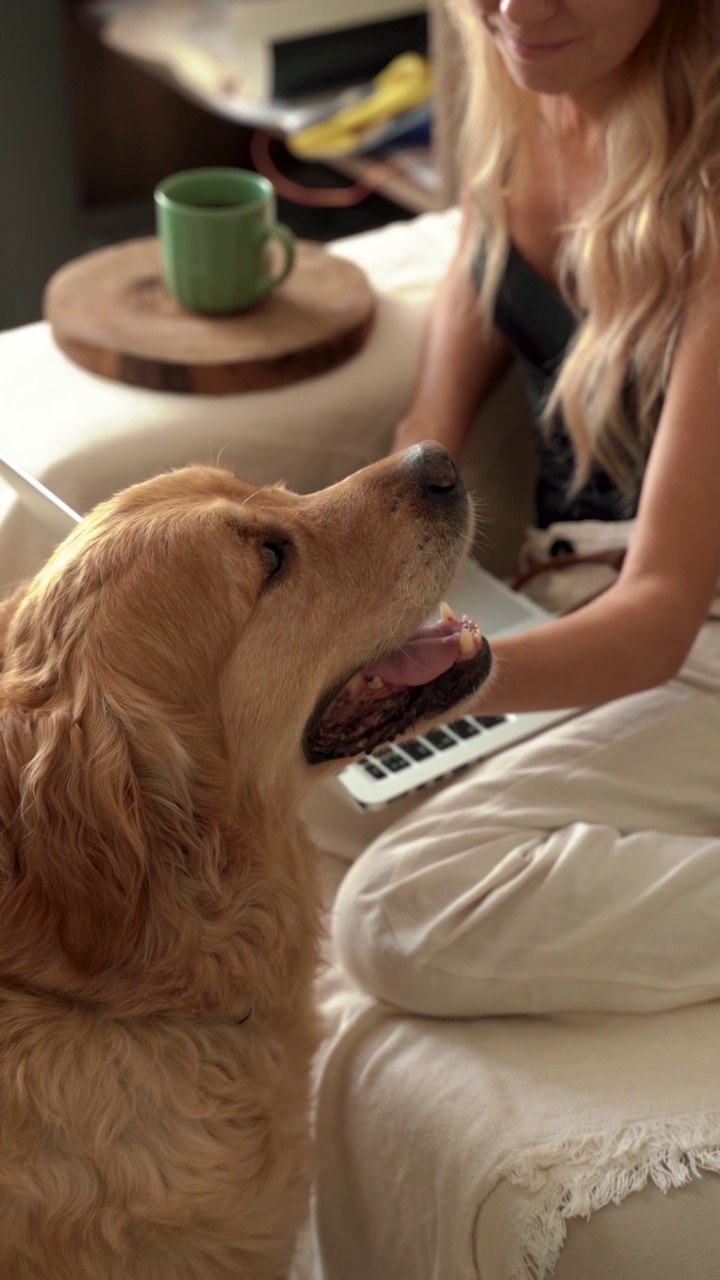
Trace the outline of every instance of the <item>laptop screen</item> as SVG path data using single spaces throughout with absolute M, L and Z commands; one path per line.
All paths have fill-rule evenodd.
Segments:
M 24 506 L 28 508 L 35 517 L 58 541 L 62 541 L 81 520 L 81 516 L 55 494 L 6 455 L 0 452 L 0 478 L 12 488 Z

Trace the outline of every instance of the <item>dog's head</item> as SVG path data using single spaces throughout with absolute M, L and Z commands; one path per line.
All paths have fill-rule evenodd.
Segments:
M 126 951 L 147 903 L 154 860 L 176 860 L 187 873 L 199 848 L 213 845 L 214 875 L 220 875 L 224 829 L 241 822 L 248 805 L 283 809 L 324 766 L 351 757 L 437 716 L 469 695 L 489 673 L 487 644 L 449 619 L 416 633 L 451 581 L 469 541 L 472 519 L 467 496 L 446 451 L 427 444 L 383 461 L 318 494 L 302 497 L 279 487 L 256 489 L 223 470 L 199 467 L 168 473 L 122 492 L 83 521 L 31 584 L 10 625 L 2 684 L 3 744 L 0 820 L 11 841 L 14 871 L 29 882 L 39 877 L 49 913 L 68 921 L 63 942 L 79 961 L 115 928 L 118 946 Z M 73 922 L 73 902 L 98 922 L 91 947 Z
M 454 575 L 470 537 L 472 520 L 470 503 L 448 454 L 434 446 L 424 446 L 370 468 L 321 493 L 303 497 L 278 489 L 258 490 L 244 498 L 242 515 L 233 528 L 241 544 L 243 564 L 233 563 L 229 572 L 242 574 L 245 593 L 240 632 L 219 680 L 231 758 L 247 782 L 247 769 L 259 768 L 280 787 L 302 774 L 305 781 L 436 716 L 468 696 L 489 673 L 489 650 L 476 631 L 450 619 L 421 627 Z M 248 756 L 247 743 L 253 742 L 253 760 Z

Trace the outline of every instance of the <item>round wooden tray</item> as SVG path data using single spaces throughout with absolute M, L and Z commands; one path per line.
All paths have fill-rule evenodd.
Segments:
M 186 311 L 165 289 L 161 276 L 158 240 L 149 237 L 92 252 L 68 263 L 53 275 L 44 294 L 44 313 L 57 344 L 72 360 L 91 372 L 131 385 L 162 391 L 219 395 L 281 387 L 326 372 L 358 353 L 372 326 L 375 307 L 373 293 L 361 269 L 311 242 L 298 241 L 295 267 L 285 283 L 249 311 L 228 317 L 209 317 Z

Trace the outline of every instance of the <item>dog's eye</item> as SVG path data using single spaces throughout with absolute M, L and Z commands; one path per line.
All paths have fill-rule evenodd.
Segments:
M 267 541 L 262 544 L 261 550 L 264 566 L 266 582 L 277 578 L 283 569 L 286 561 L 286 544 L 274 541 Z

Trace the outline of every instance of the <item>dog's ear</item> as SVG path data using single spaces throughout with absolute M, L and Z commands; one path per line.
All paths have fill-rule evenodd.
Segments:
M 2 807 L 14 810 L 0 814 L 11 849 L 11 871 L 23 908 L 46 935 L 50 931 L 76 967 L 84 973 L 100 973 L 128 960 L 139 940 L 149 868 L 147 837 L 143 821 L 143 802 L 123 727 L 98 695 L 87 699 L 80 711 L 67 707 L 34 711 L 6 709 L 1 726 L 7 774 Z

